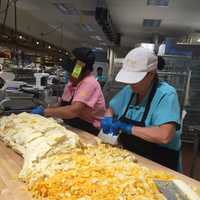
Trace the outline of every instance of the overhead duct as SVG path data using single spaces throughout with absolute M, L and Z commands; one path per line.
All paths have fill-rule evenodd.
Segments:
M 117 32 L 111 18 L 110 13 L 107 7 L 106 6 L 105 1 L 101 0 L 100 0 L 98 1 L 97 2 L 97 6 L 95 12 L 95 18 L 98 24 L 99 24 L 103 31 L 106 36 L 107 36 L 108 40 L 112 42 L 117 45 L 120 45 L 121 35 L 121 34 Z

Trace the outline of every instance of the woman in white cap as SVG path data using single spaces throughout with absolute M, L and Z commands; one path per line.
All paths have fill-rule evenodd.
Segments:
M 119 134 L 119 143 L 125 148 L 175 170 L 177 170 L 179 162 L 179 156 L 181 144 L 180 135 L 180 108 L 177 94 L 175 89 L 167 83 L 159 80 L 157 74 L 158 60 L 157 56 L 150 52 L 149 50 L 142 47 L 138 47 L 130 51 L 125 58 L 123 66 L 117 75 L 116 81 L 122 82 L 128 84 L 111 100 L 105 116 L 100 123 L 104 133 L 108 133 Z

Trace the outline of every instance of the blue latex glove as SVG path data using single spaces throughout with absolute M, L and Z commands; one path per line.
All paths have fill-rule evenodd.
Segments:
M 114 135 L 118 135 L 120 130 L 121 130 L 120 126 L 121 128 L 121 122 L 118 120 L 112 123 L 111 131 L 113 134 Z
M 44 107 L 40 105 L 41 106 L 38 106 L 32 109 L 31 113 L 33 114 L 37 114 L 42 115 L 44 114 Z
M 119 133 L 120 130 L 124 133 L 128 135 L 132 135 L 132 129 L 133 125 L 123 122 L 122 122 L 118 120 L 119 121 L 114 122 L 111 129 L 113 130 L 111 131 L 115 134 Z
M 104 117 L 101 121 L 101 127 L 103 130 L 103 132 L 109 134 L 107 133 L 111 133 L 111 129 L 113 120 L 113 118 L 108 116 L 106 117 Z

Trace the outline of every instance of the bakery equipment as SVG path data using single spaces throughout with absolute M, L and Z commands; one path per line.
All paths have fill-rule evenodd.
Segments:
M 47 80 L 47 84 L 50 85 L 58 84 L 59 82 L 59 78 L 55 75 L 49 75 L 48 79 Z
M 47 73 L 34 73 L 34 77 L 36 78 L 36 88 L 39 89 L 44 89 L 47 85 L 47 80 L 49 76 L 49 74 Z
M 36 106 L 41 105 L 46 106 L 46 104 L 44 100 L 45 95 L 45 91 L 44 90 L 40 90 L 34 87 L 23 82 L 18 82 L 12 81 L 12 87 L 11 87 L 6 84 L 3 87 L 0 91 L 0 113 L 3 113 L 4 115 L 8 115 L 12 113 L 29 112 L 31 112 L 32 108 Z
M 5 115 L 12 113 L 29 112 L 31 111 L 33 107 L 40 105 L 47 106 L 47 103 L 51 104 L 56 102 L 57 98 L 52 96 L 54 95 L 52 94 L 57 94 L 57 92 L 54 92 L 54 87 L 58 87 L 59 86 L 58 82 L 59 82 L 56 75 L 50 75 L 47 73 L 32 73 L 33 78 L 33 80 L 35 76 L 35 83 L 31 81 L 31 85 L 30 85 L 23 81 L 26 77 L 26 74 L 23 74 L 24 79 L 17 79 L 17 81 L 15 81 L 15 74 L 13 73 L 4 72 L 0 73 L 0 78 L 3 77 L 2 79 L 6 83 L 2 82 L 1 86 L 0 95 L 0 112 L 4 114 Z M 30 79 L 28 78 L 27 82 Z
M 9 91 L 0 91 L 1 96 L 0 107 L 0 112 L 4 114 L 4 115 L 8 115 L 12 113 L 31 112 L 32 108 L 39 105 L 47 106 L 45 102 L 41 96 L 40 91 L 36 90 L 32 90 L 27 91 L 23 89 L 19 89 L 21 90 Z
M 1 88 L 5 90 L 16 90 L 20 88 L 20 86 L 25 85 L 26 83 L 22 81 L 17 81 L 13 80 L 15 79 L 15 74 L 11 72 L 6 72 L 2 71 L 1 73 L 0 71 L 0 77 L 3 81 L 4 79 L 4 84 Z

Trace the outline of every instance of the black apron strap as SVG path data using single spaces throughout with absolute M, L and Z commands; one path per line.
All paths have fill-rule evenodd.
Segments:
M 125 110 L 123 114 L 120 118 L 121 119 L 125 118 L 128 111 L 130 105 L 134 97 L 134 93 L 132 93 L 129 101 Z
M 146 119 L 148 115 L 150 109 L 151 103 L 154 97 L 158 87 L 158 83 L 159 81 L 157 77 L 156 80 L 155 80 L 151 89 L 151 91 L 149 95 L 147 103 L 145 107 L 145 109 L 141 122 L 145 124 Z

